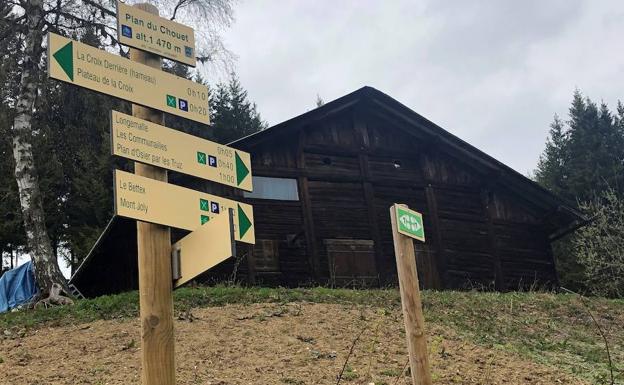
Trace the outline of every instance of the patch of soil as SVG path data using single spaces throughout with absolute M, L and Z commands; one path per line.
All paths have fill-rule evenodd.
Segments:
M 348 305 L 296 303 L 285 305 L 263 304 L 230 306 L 198 309 L 179 315 L 175 323 L 177 384 L 227 385 L 268 384 L 335 384 L 355 338 L 364 330 L 351 355 L 341 383 L 346 384 L 409 384 L 412 380 L 403 373 L 407 360 L 402 312 Z M 38 329 L 21 338 L 6 338 L 0 341 L 0 384 L 22 385 L 67 384 L 140 384 L 140 333 L 138 319 L 121 321 L 102 321 L 74 326 Z M 430 358 L 435 384 L 587 384 L 554 368 L 535 363 L 501 350 L 484 348 L 458 337 L 453 331 L 436 325 L 428 325 Z

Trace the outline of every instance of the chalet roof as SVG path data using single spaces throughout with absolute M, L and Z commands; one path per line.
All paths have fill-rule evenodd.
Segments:
M 503 184 L 511 190 L 522 195 L 524 199 L 528 200 L 548 213 L 545 219 L 551 223 L 553 227 L 559 230 L 551 234 L 551 240 L 555 240 L 562 236 L 587 223 L 587 217 L 576 209 L 574 205 L 557 196 L 530 179 L 432 122 L 386 94 L 370 86 L 365 86 L 357 90 L 323 105 L 317 108 L 261 131 L 242 138 L 229 144 L 233 147 L 248 151 L 267 140 L 289 132 L 310 127 L 314 121 L 318 121 L 361 103 L 379 110 L 403 121 L 414 128 L 414 132 L 428 137 L 433 143 L 460 158 L 464 159 L 492 176 L 496 184 Z

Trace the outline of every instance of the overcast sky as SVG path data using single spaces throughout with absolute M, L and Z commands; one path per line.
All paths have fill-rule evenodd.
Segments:
M 367 1 L 309 1 L 299 0 L 261 1 L 243 0 L 236 5 L 236 22 L 224 35 L 226 44 L 237 56 L 236 71 L 263 118 L 273 125 L 314 108 L 317 94 L 327 102 L 366 85 L 377 88 L 461 138 L 524 174 L 534 169 L 543 147 L 554 113 L 566 118 L 573 91 L 577 88 L 596 101 L 605 100 L 613 110 L 619 97 L 623 99 L 624 59 L 621 40 L 624 35 L 624 4 L 623 0 L 499 1 Z

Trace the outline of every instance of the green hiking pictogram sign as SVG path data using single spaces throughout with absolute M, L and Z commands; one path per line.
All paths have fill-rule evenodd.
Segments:
M 167 106 L 175 108 L 177 107 L 177 103 L 176 98 L 175 96 L 169 95 L 167 93 L 166 98 L 166 102 Z
M 206 164 L 206 154 L 198 151 L 197 154 L 197 162 L 201 164 Z
M 425 235 L 422 214 L 407 208 L 402 207 L 395 203 L 398 232 L 409 237 L 425 242 Z
M 56 60 L 61 68 L 69 78 L 72 82 L 74 80 L 73 57 L 73 42 L 70 42 L 58 50 L 53 54 L 54 59 Z

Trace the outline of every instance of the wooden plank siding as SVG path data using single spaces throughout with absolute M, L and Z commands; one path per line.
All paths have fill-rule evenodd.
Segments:
M 243 197 L 242 191 L 171 172 L 171 183 L 243 201 L 253 205 L 257 245 L 237 245 L 238 257 L 226 261 L 198 279 L 209 283 L 232 279 L 253 284 L 296 286 L 338 284 L 336 266 L 343 283 L 359 281 L 363 285 L 397 285 L 397 275 L 388 207 L 395 203 L 403 203 L 423 214 L 427 242 L 415 242 L 419 280 L 424 288 L 489 289 L 510 290 L 539 285 L 556 285 L 557 277 L 550 244 L 552 237 L 568 232 L 587 219 L 573 207 L 509 168 L 375 89 L 365 87 L 341 98 L 261 132 L 230 144 L 250 153 L 254 177 L 289 178 L 297 188 L 298 200 L 251 199 Z M 135 227 L 118 217 L 98 242 L 72 280 L 83 291 L 92 296 L 136 288 L 136 248 L 128 242 Z M 187 232 L 172 231 L 174 241 Z M 116 278 L 107 279 L 101 272 Z M 367 276 L 358 280 L 358 273 Z
M 297 131 L 250 149 L 255 176 L 295 178 L 299 189 L 299 202 L 287 202 L 246 200 L 254 206 L 257 239 L 285 240 L 295 238 L 298 244 L 280 252 L 281 284 L 301 284 L 306 282 L 329 283 L 331 275 L 327 249 L 328 240 L 352 240 L 356 242 L 373 242 L 378 285 L 396 284 L 396 272 L 388 207 L 394 203 L 403 203 L 424 214 L 427 239 L 426 243 L 417 243 L 419 278 L 424 287 L 480 288 L 505 289 L 532 283 L 536 279 L 549 282 L 556 280 L 548 243 L 541 227 L 535 223 L 535 208 L 527 207 L 504 191 L 491 191 L 490 177 L 440 150 L 439 145 L 423 136 L 409 134 L 410 127 L 398 127 L 402 124 L 395 119 L 384 119 L 382 114 L 369 112 L 366 105 L 354 105 L 324 119 L 308 123 Z M 540 233 L 539 240 L 528 241 Z

